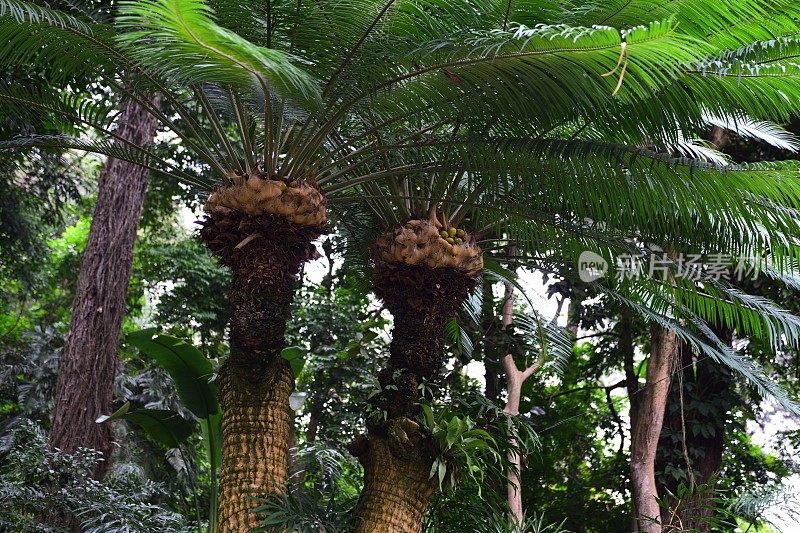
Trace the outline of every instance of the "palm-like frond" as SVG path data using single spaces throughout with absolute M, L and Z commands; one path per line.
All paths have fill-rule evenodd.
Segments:
M 570 17 L 570 23 L 587 25 L 598 24 L 623 27 L 647 23 L 655 18 L 673 15 L 687 34 L 706 40 L 715 46 L 729 48 L 759 40 L 765 40 L 786 34 L 797 33 L 796 21 L 800 11 L 796 3 L 786 0 L 748 0 L 733 2 L 714 0 L 680 0 L 672 2 L 641 0 L 593 0 L 588 2 L 571 1 L 563 3 L 564 9 L 559 15 Z
M 124 31 L 118 37 L 124 51 L 156 74 L 172 81 L 191 85 L 206 82 L 213 82 L 238 86 L 245 89 L 260 87 L 265 96 L 274 91 L 301 104 L 314 108 L 319 104 L 318 88 L 311 76 L 295 64 L 296 59 L 283 52 L 254 45 L 233 32 L 217 25 L 210 8 L 206 3 L 190 0 L 141 0 L 121 3 L 117 22 Z
M 800 150 L 800 143 L 796 136 L 775 123 L 766 121 L 755 121 L 746 116 L 715 116 L 707 115 L 706 120 L 709 124 L 732 131 L 743 137 L 752 139 L 766 143 L 777 148 L 793 152 Z
M 684 318 L 688 318 L 693 329 L 672 317 L 660 313 L 652 309 L 652 302 L 630 297 L 608 287 L 602 287 L 601 292 L 610 298 L 628 307 L 648 321 L 676 333 L 679 339 L 692 347 L 701 357 L 710 358 L 720 364 L 725 366 L 741 377 L 763 397 L 773 399 L 790 413 L 800 413 L 800 405 L 789 396 L 779 385 L 769 378 L 756 362 L 736 352 L 717 337 L 702 319 L 689 313 L 684 313 Z
M 122 97 L 142 100 L 142 91 L 160 90 L 178 118 L 148 107 L 220 180 L 236 171 L 316 178 L 344 224 L 369 226 L 373 234 L 422 215 L 436 204 L 456 223 L 463 222 L 481 231 L 486 248 L 515 242 L 527 259 L 557 260 L 585 248 L 617 255 L 641 242 L 667 242 L 684 249 L 776 256 L 775 268 L 800 257 L 797 246 L 800 182 L 796 163 L 729 165 L 703 146 L 686 143 L 711 122 L 784 147 L 794 147 L 794 140 L 764 120 L 782 121 L 800 108 L 800 71 L 794 59 L 800 51 L 793 27 L 799 8 L 784 0 L 748 0 L 732 7 L 720 1 L 530 2 L 415 0 L 322 0 L 310 4 L 180 0 L 133 0 L 122 3 L 113 27 L 22 0 L 0 0 L 0 61 L 12 64 L 58 64 L 60 81 L 76 74 L 91 74 Z M 114 138 L 111 107 L 56 90 L 31 108 L 76 120 L 105 139 L 94 143 L 74 137 L 34 137 L 4 143 L 0 148 L 61 145 L 125 158 L 209 189 L 214 180 L 200 180 L 145 150 L 105 141 Z M 760 334 L 753 313 L 764 313 L 774 335 L 787 331 L 786 317 L 764 304 L 727 290 L 683 287 L 697 292 L 691 312 L 730 315 L 749 333 Z M 18 88 L 3 88 L 0 100 L 22 107 L 38 99 Z M 643 147 L 683 149 L 687 159 L 656 153 Z M 724 303 L 712 308 L 702 297 L 720 297 Z M 362 235 L 357 248 L 371 241 Z

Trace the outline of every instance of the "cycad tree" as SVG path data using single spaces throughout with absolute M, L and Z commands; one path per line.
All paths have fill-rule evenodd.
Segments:
M 211 193 L 202 235 L 209 248 L 233 270 L 231 354 L 219 373 L 224 439 L 219 525 L 226 531 L 240 531 L 257 523 L 251 497 L 284 492 L 289 420 L 287 405 L 294 377 L 280 354 L 297 272 L 314 254 L 312 240 L 327 230 L 328 208 L 356 202 L 368 205 L 383 222 L 377 229 L 389 232 L 375 241 L 376 287 L 384 298 L 410 285 L 398 271 L 417 265 L 419 286 L 447 293 L 442 300 L 432 293 L 436 319 L 422 328 L 399 326 L 393 351 L 411 371 L 424 377 L 434 369 L 441 319 L 457 308 L 481 267 L 476 234 L 490 225 L 501 238 L 524 242 L 528 250 L 547 249 L 558 238 L 573 247 L 605 240 L 590 219 L 645 237 L 692 235 L 698 220 L 718 231 L 703 238 L 724 246 L 759 228 L 794 229 L 793 219 L 772 204 L 798 198 L 793 167 L 765 166 L 718 172 L 715 167 L 674 160 L 639 149 L 643 146 L 677 145 L 713 118 L 785 119 L 800 91 L 792 59 L 798 44 L 772 38 L 793 32 L 797 7 L 790 2 L 752 0 L 739 8 L 712 1 L 665 7 L 645 1 L 615 6 L 550 2 L 365 0 L 305 2 L 205 2 L 198 0 L 140 0 L 120 3 L 112 23 L 93 23 L 75 2 L 70 14 L 25 1 L 0 0 L 0 62 L 57 63 L 64 73 L 89 73 L 121 99 L 132 99 L 149 111 L 199 163 L 186 167 L 116 136 L 114 106 L 73 93 L 68 85 L 34 93 L 13 85 L 0 89 L 0 99 L 27 112 L 65 116 L 85 124 L 91 136 L 32 136 L 4 141 L 2 148 L 69 147 L 129 160 Z M 417 300 L 398 293 L 397 313 L 419 322 L 406 306 Z M 164 112 L 149 103 L 144 95 L 157 90 L 162 96 Z M 493 206 L 468 219 L 471 229 L 462 227 L 469 207 Z M 415 250 L 425 243 L 436 252 L 421 259 Z M 772 42 L 739 48 L 756 40 Z

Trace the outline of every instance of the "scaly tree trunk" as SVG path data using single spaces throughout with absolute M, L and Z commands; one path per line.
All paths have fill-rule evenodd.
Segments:
M 631 474 L 633 498 L 638 531 L 649 533 L 661 533 L 662 529 L 655 476 L 655 462 L 658 442 L 662 427 L 671 378 L 671 374 L 675 367 L 677 357 L 678 341 L 675 333 L 653 325 L 651 332 L 651 354 L 648 362 L 646 386 L 638 393 L 637 417 L 632 421 L 631 436 Z
M 351 453 L 357 456 L 364 467 L 365 474 L 363 490 L 352 529 L 353 533 L 418 533 L 430 500 L 437 489 L 437 483 L 429 477 L 431 465 L 430 459 L 420 452 L 426 445 L 410 425 L 411 441 L 406 443 L 394 438 L 392 430 L 385 436 L 373 432 L 368 439 L 357 441 L 356 445 L 351 447 Z M 396 425 L 408 421 L 391 422 Z
M 430 469 L 436 454 L 433 443 L 412 419 L 417 413 L 420 394 L 418 387 L 423 380 L 437 377 L 443 363 L 444 332 L 447 322 L 456 315 L 468 294 L 474 289 L 476 277 L 483 268 L 481 253 L 473 238 L 460 230 L 459 244 L 449 244 L 439 233 L 441 225 L 432 213 L 431 219 L 410 221 L 405 227 L 383 235 L 371 248 L 375 266 L 374 291 L 394 317 L 389 366 L 380 372 L 379 379 L 383 392 L 372 399 L 374 407 L 386 413 L 385 420 L 368 422 L 368 437 L 362 436 L 349 447 L 365 468 L 365 484 L 355 514 L 353 529 L 358 532 L 416 533 L 420 531 L 425 511 L 436 488 L 436 481 L 430 478 Z
M 101 415 L 110 411 L 114 381 L 118 363 L 116 354 L 132 266 L 133 250 L 147 186 L 148 170 L 128 162 L 109 158 L 100 174 L 99 191 L 88 239 L 79 273 L 69 331 L 59 365 L 49 443 L 51 448 L 71 453 L 81 447 L 92 448 L 103 453 L 104 459 L 93 473 L 99 480 L 110 465 L 112 436 L 108 425 L 94 422 Z M 134 145 L 145 146 L 152 143 L 157 127 L 156 119 L 133 101 L 128 101 L 123 109 L 116 133 Z M 158 96 L 152 102 L 158 106 Z
M 280 356 L 285 343 L 284 335 L 299 271 L 303 263 L 317 255 L 312 241 L 322 233 L 326 219 L 324 198 L 312 184 L 290 188 L 266 177 L 253 175 L 231 187 L 217 191 L 206 204 L 207 218 L 201 231 L 204 242 L 232 271 L 230 341 L 230 355 L 218 373 L 219 398 L 223 411 L 222 426 L 223 440 L 218 525 L 221 533 L 242 533 L 260 525 L 260 517 L 249 511 L 258 505 L 256 498 L 284 495 L 286 490 L 291 423 L 289 397 L 294 387 L 294 377 L 287 361 Z M 278 216 L 270 213 L 280 210 L 291 214 Z

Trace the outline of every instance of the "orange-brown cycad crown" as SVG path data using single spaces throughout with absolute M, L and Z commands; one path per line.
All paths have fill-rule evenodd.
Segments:
M 287 181 L 266 178 L 255 173 L 245 178 L 235 175 L 230 176 L 234 184 L 217 189 L 209 198 L 204 207 L 207 213 L 225 214 L 225 209 L 230 209 L 255 216 L 267 214 L 283 217 L 297 226 L 323 228 L 327 225 L 327 213 L 325 196 L 312 179 Z

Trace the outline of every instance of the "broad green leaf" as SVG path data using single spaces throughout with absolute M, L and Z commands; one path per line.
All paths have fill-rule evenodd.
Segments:
M 158 363 L 170 376 L 175 384 L 179 396 L 186 408 L 199 418 L 204 419 L 221 412 L 217 398 L 216 386 L 210 382 L 213 372 L 213 365 L 197 348 L 176 337 L 156 333 L 156 329 L 146 329 L 128 334 L 127 341 Z
M 222 415 L 219 413 L 210 416 L 200 422 L 203 438 L 204 448 L 211 464 L 218 468 L 222 461 L 221 452 L 222 442 L 221 419 Z
M 139 426 L 147 436 L 169 448 L 175 448 L 188 439 L 193 431 L 193 424 L 173 411 L 152 409 L 138 409 L 131 412 L 129 402 L 112 414 L 107 416 L 102 416 L 97 419 L 97 423 L 104 423 L 113 420 L 124 420 Z
M 288 361 L 290 365 L 295 378 L 299 376 L 305 364 L 306 352 L 303 348 L 295 346 L 284 348 L 281 352 L 281 356 Z
M 421 407 L 424 417 L 427 428 L 432 430 L 435 426 L 435 422 L 431 406 L 427 404 L 422 404 Z
M 129 411 L 130 407 L 130 402 L 127 402 L 116 411 L 110 415 L 102 415 L 97 418 L 95 422 L 99 424 L 112 420 L 119 419 Z

